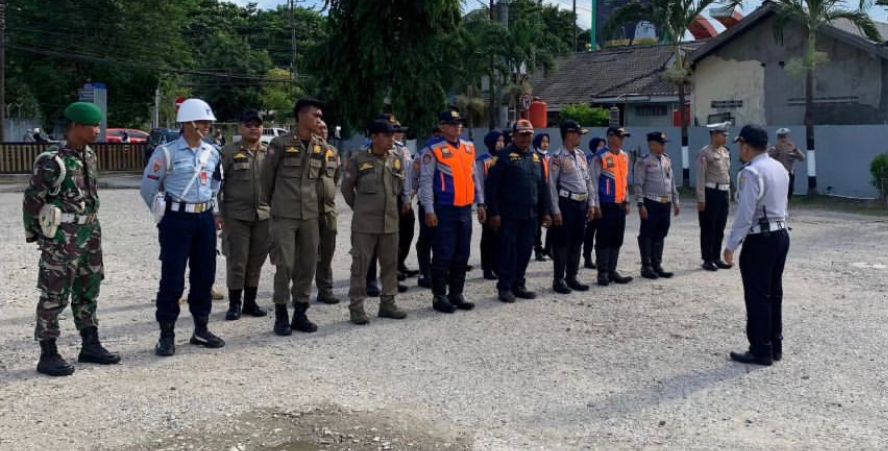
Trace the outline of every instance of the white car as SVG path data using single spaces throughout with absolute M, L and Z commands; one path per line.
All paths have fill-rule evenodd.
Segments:
M 262 137 L 260 139 L 261 142 L 268 144 L 275 138 L 283 135 L 289 133 L 288 129 L 280 128 L 270 127 L 264 129 Z M 241 140 L 241 135 L 233 135 L 233 141 L 237 142 Z

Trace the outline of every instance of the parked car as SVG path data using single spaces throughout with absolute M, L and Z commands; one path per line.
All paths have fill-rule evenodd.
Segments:
M 145 163 L 147 164 L 156 147 L 178 139 L 180 133 L 179 129 L 155 128 L 150 133 L 145 150 Z
M 268 127 L 263 130 L 263 134 L 260 139 L 262 143 L 268 144 L 275 138 L 283 135 L 289 133 L 288 129 L 273 127 Z M 241 140 L 241 135 L 233 135 L 233 142 L 237 142 Z
M 105 142 L 110 143 L 123 143 L 125 142 L 135 144 L 147 143 L 149 137 L 149 133 L 136 129 L 114 128 L 108 128 L 106 131 L 106 137 Z

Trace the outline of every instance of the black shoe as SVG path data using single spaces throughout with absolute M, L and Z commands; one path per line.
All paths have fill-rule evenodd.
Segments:
M 474 265 L 466 265 L 466 272 L 470 272 L 474 270 Z
M 648 279 L 658 279 L 659 277 L 658 273 L 652 268 L 648 266 L 644 266 L 641 270 L 641 276 Z
M 584 262 L 584 268 L 589 269 L 597 269 L 597 265 L 595 263 L 591 258 L 587 258 Z
M 513 303 L 517 300 L 515 296 L 511 291 L 507 290 L 499 290 L 498 294 L 498 298 L 501 302 L 508 303 Z
M 748 351 L 743 353 L 731 352 L 730 354 L 730 358 L 735 361 L 742 363 L 749 364 L 753 364 L 765 366 L 771 366 L 773 363 L 773 358 L 770 356 L 756 356 Z
M 256 302 L 258 287 L 246 287 L 244 290 L 244 300 L 242 312 L 245 315 L 249 315 L 255 317 L 263 317 L 267 316 L 267 312 L 259 306 Z
M 289 318 L 288 308 L 286 304 L 275 304 L 275 321 L 273 330 L 276 335 L 283 336 L 288 336 L 292 334 Z
M 574 277 L 567 277 L 566 282 L 567 286 L 572 290 L 577 291 L 584 292 L 589 290 L 589 285 L 580 282 Z
M 433 300 L 433 309 L 439 312 L 446 313 L 455 313 L 456 308 L 449 300 L 446 296 L 436 295 Z
M 545 254 L 542 249 L 536 249 L 534 252 L 535 256 L 535 260 L 539 262 L 543 262 L 547 261 L 546 255 Z
M 449 302 L 458 309 L 463 310 L 471 310 L 475 308 L 475 304 L 466 300 L 463 294 L 451 294 L 448 298 Z
M 701 265 L 703 269 L 709 271 L 716 271 L 719 269 L 718 268 L 715 263 L 711 262 L 705 262 Z
M 600 272 L 597 277 L 597 284 L 601 286 L 608 286 L 610 283 L 610 278 L 608 273 L 606 273 Z
M 306 333 L 312 333 L 317 331 L 317 325 L 310 321 L 307 316 L 306 312 L 309 306 L 308 303 L 295 302 L 294 315 L 290 327 L 290 329 Z
M 730 265 L 720 260 L 716 260 L 718 261 L 715 261 L 715 265 L 720 269 L 730 269 L 734 266 L 732 265 Z
M 497 280 L 498 278 L 497 274 L 494 271 L 490 270 L 486 270 L 483 274 L 484 279 L 489 280 Z
M 430 277 L 419 277 L 417 281 L 417 285 L 422 288 L 431 289 L 432 286 Z
M 335 297 L 336 296 L 328 295 L 323 295 L 319 294 L 317 297 L 317 302 L 320 303 L 330 305 L 335 305 L 341 303 L 340 299 Z
M 195 328 L 192 336 L 190 340 L 190 344 L 197 345 L 213 349 L 225 347 L 225 341 L 215 335 L 208 330 L 208 318 L 194 318 Z
M 563 294 L 570 294 L 572 291 L 568 286 L 563 279 L 558 279 L 553 282 L 552 288 L 556 293 Z
M 106 365 L 119 363 L 121 359 L 118 354 L 110 352 L 102 346 L 98 338 L 97 327 L 89 327 L 81 330 L 82 342 L 82 347 L 78 359 L 80 363 L 93 363 Z
M 634 280 L 632 276 L 622 276 L 618 271 L 613 271 L 610 275 L 610 280 L 615 283 L 620 284 L 627 284 Z
M 781 361 L 782 359 L 782 352 L 774 352 L 773 355 L 772 360 L 776 362 L 777 361 Z
M 366 288 L 366 293 L 368 297 L 379 297 L 381 294 L 380 287 L 379 289 L 378 285 L 372 284 L 374 285 L 368 285 Z
M 50 376 L 68 376 L 73 374 L 76 369 L 61 357 L 58 352 L 55 339 L 48 339 L 40 341 L 41 353 L 37 368 L 37 372 Z
M 239 299 L 237 300 L 230 298 L 230 303 L 228 311 L 226 313 L 225 320 L 231 321 L 240 319 L 241 315 L 241 303 Z
M 410 278 L 418 276 L 421 272 L 417 270 L 412 270 L 406 267 L 407 266 L 401 266 L 403 267 L 399 268 L 399 272 L 405 276 L 405 277 Z
M 399 293 L 403 293 L 408 291 L 408 287 L 407 286 L 400 283 L 398 283 L 397 289 Z
M 405 281 L 407 277 L 406 276 L 405 274 L 399 271 L 397 275 L 397 279 L 400 283 L 400 281 Z
M 773 361 L 778 361 L 782 360 L 782 341 L 772 341 L 772 351 Z
M 159 356 L 173 356 L 175 353 L 175 336 L 174 332 L 175 322 L 159 322 L 161 332 L 159 340 L 155 347 L 155 354 Z
M 665 271 L 662 266 L 658 265 L 653 267 L 653 269 L 660 278 L 672 278 L 675 274 L 672 272 Z
M 517 298 L 531 300 L 536 298 L 536 293 L 532 291 L 528 290 L 523 286 L 519 286 L 511 290 Z

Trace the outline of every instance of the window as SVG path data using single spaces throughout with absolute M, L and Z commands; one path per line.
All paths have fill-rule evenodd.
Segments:
M 666 105 L 640 105 L 635 108 L 637 116 L 664 116 L 668 114 Z
M 715 109 L 720 109 L 743 108 L 743 100 L 722 100 L 718 101 L 711 101 L 711 107 Z

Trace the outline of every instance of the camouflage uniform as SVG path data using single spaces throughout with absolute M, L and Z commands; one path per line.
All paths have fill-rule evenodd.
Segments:
M 90 327 L 97 327 L 96 302 L 104 275 L 101 242 L 101 228 L 96 215 L 99 207 L 99 200 L 97 192 L 97 159 L 93 150 L 87 146 L 81 151 L 65 147 L 53 147 L 36 159 L 29 185 L 25 191 L 23 205 L 23 219 L 27 242 L 39 242 L 41 253 L 39 265 L 38 288 L 41 293 L 36 312 L 35 338 L 39 341 L 58 338 L 60 332 L 57 316 L 67 306 L 70 295 L 74 320 L 78 331 Z M 57 206 L 65 217 L 52 238 L 43 236 L 38 219 L 41 208 L 47 204 Z M 61 172 L 59 161 L 65 165 L 64 179 L 58 182 Z

